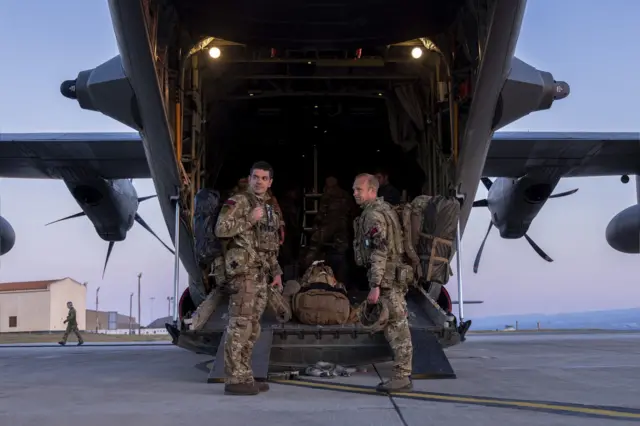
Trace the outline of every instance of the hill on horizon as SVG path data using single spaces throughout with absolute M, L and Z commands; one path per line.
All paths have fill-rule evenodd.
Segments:
M 470 318 L 473 320 L 472 329 L 479 330 L 487 330 L 504 329 L 506 325 L 514 326 L 518 321 L 518 328 L 522 330 L 536 329 L 539 321 L 541 329 L 596 329 L 619 330 L 640 330 L 640 308 L 632 308 L 628 309 L 589 311 L 553 314 L 538 314 L 534 313 L 524 314 L 514 314 L 474 318 Z

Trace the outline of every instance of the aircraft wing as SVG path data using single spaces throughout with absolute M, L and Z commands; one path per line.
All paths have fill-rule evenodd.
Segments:
M 550 132 L 496 132 L 492 140 L 484 167 L 483 176 L 492 177 L 519 177 L 525 175 L 529 169 L 542 167 L 563 169 L 563 177 L 574 177 L 620 175 L 640 175 L 640 133 Z
M 59 179 L 65 177 L 97 176 L 106 179 L 147 178 L 151 177 L 143 145 L 138 133 L 117 132 L 119 133 L 48 133 L 18 134 L 0 133 L 0 177 L 13 178 Z

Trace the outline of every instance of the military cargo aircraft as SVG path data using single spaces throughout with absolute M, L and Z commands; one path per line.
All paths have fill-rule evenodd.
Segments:
M 262 4 L 247 0 L 228 3 L 199 0 L 108 0 L 120 55 L 61 84 L 61 93 L 86 109 L 100 112 L 136 130 L 135 134 L 0 135 L 0 176 L 14 178 L 51 178 L 63 180 L 103 239 L 121 241 L 137 216 L 138 195 L 131 195 L 128 202 L 116 194 L 137 178 L 152 178 L 162 212 L 175 248 L 175 323 L 166 325 L 178 346 L 214 355 L 222 350 L 226 311 L 220 306 L 201 330 L 191 331 L 184 322 L 207 296 L 210 286 L 195 258 L 193 238 L 194 197 L 201 188 L 228 188 L 247 173 L 251 164 L 259 158 L 268 161 L 275 167 L 274 190 L 302 184 L 305 198 L 317 197 L 319 177 L 331 173 L 349 186 L 353 177 L 384 160 L 396 183 L 413 196 L 421 193 L 457 196 L 461 202 L 458 238 L 462 237 L 481 177 L 495 177 L 485 204 L 492 213 L 492 222 L 506 239 L 525 235 L 529 225 L 562 176 L 640 175 L 640 147 L 638 134 L 496 133 L 499 129 L 535 111 L 550 109 L 554 101 L 568 97 L 569 85 L 513 56 L 526 6 L 526 0 L 463 0 L 316 2 L 277 0 Z M 350 365 L 390 360 L 389 348 L 380 333 L 372 334 L 358 326 L 318 327 L 291 323 L 279 324 L 265 316 L 262 335 L 254 354 L 254 374 L 260 378 L 275 368 L 298 368 L 321 360 Z M 443 285 L 431 283 L 425 293 L 408 294 L 414 349 L 414 377 L 455 375 L 441 349 L 461 342 L 469 324 L 451 314 L 451 301 Z M 624 252 L 639 252 L 638 243 L 629 238 L 640 231 L 640 206 L 635 204 L 612 220 L 606 232 L 610 246 Z M 180 260 L 189 274 L 189 287 L 180 297 L 177 293 Z M 211 380 L 222 378 L 222 365 L 215 366 Z M 461 288 L 460 266 L 456 275 Z

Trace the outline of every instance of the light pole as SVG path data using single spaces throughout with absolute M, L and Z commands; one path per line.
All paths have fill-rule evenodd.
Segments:
M 132 301 L 134 293 L 132 291 L 130 294 L 130 303 L 129 328 L 129 334 L 131 335 L 133 331 L 132 316 Z
M 141 279 L 142 273 L 139 273 L 138 276 L 138 335 L 142 334 L 141 333 Z
M 96 290 L 95 302 L 96 306 L 96 333 L 100 332 L 99 331 L 99 293 L 100 287 L 98 286 Z
M 168 306 L 168 316 L 171 316 L 171 308 L 172 302 L 174 298 L 169 296 L 167 296 Z
M 150 322 L 152 322 L 154 321 L 153 314 L 153 305 L 155 298 L 156 297 L 150 297 L 151 304 L 150 309 Z

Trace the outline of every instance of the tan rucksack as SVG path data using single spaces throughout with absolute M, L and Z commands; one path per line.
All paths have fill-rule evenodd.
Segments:
M 395 208 L 401 218 L 403 233 L 404 251 L 413 268 L 418 280 L 437 283 L 446 285 L 452 273 L 450 263 L 453 253 L 454 244 L 460 212 L 460 202 L 454 197 L 420 195 L 411 202 Z
M 321 261 L 316 261 L 305 271 L 300 284 L 302 288 L 292 297 L 292 311 L 301 323 L 311 325 L 338 325 L 345 324 L 349 319 L 351 307 L 345 287 L 336 280 L 332 269 Z

